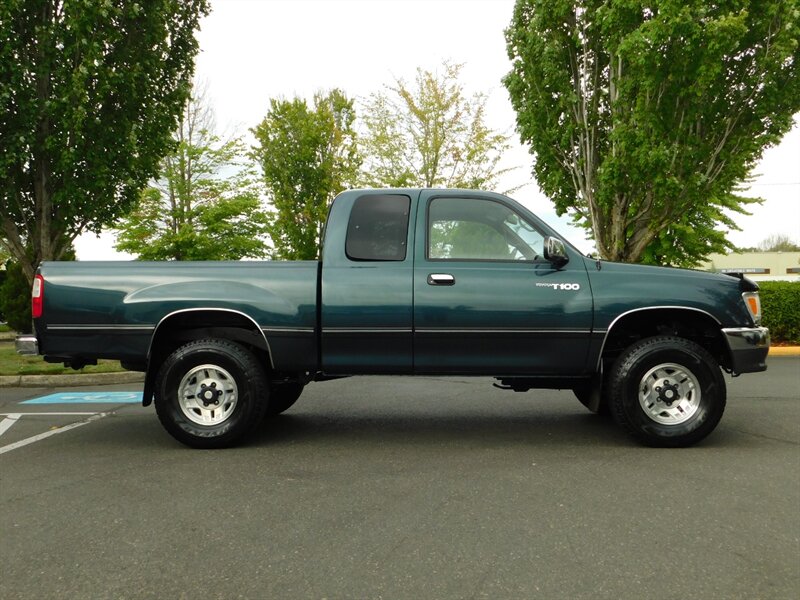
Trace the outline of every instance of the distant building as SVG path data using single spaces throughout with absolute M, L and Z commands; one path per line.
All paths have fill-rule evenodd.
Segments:
M 789 281 L 800 281 L 800 252 L 744 252 L 746 253 L 723 254 L 712 254 L 699 268 L 703 270 L 722 273 L 742 273 L 754 281 L 774 280 Z

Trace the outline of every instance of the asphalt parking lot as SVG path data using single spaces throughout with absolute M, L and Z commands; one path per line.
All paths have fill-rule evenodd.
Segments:
M 135 404 L 136 385 L 70 390 L 5 388 L 0 391 L 0 588 L 1 598 L 647 598 L 798 598 L 800 590 L 800 357 L 769 358 L 769 372 L 728 379 L 729 406 L 717 431 L 694 449 L 660 450 L 639 447 L 609 420 L 588 414 L 569 392 L 544 391 L 517 394 L 495 390 L 488 379 L 406 378 L 357 378 L 310 385 L 295 408 L 264 426 L 246 446 L 217 452 L 185 449 L 163 431 L 153 411 Z M 68 393 L 41 404 L 22 403 L 56 393 Z M 88 402 L 92 391 L 104 393 L 106 402 Z

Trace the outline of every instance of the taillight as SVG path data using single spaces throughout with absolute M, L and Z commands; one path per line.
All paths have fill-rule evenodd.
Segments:
M 742 294 L 746 306 L 756 326 L 761 324 L 761 306 L 758 292 L 746 292 Z
M 33 282 L 32 293 L 32 317 L 37 318 L 41 317 L 43 312 L 44 290 L 44 279 L 42 275 L 36 275 Z

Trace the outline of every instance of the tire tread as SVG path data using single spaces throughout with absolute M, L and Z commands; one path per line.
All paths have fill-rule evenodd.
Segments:
M 711 433 L 718 423 L 726 406 L 725 382 L 717 361 L 705 348 L 688 339 L 675 336 L 662 335 L 646 338 L 634 344 L 621 354 L 615 362 L 609 375 L 608 385 L 611 414 L 615 421 L 624 428 L 629 435 L 648 446 L 659 447 L 683 447 L 695 444 Z M 707 365 L 718 393 L 711 417 L 705 420 L 700 427 L 679 436 L 657 436 L 638 427 L 626 411 L 625 394 L 629 383 L 628 378 L 639 362 L 655 351 L 677 351 L 696 356 L 699 361 Z
M 156 410 L 159 420 L 167 431 L 180 442 L 195 448 L 221 448 L 233 446 L 252 432 L 263 419 L 267 410 L 269 385 L 266 374 L 262 365 L 248 348 L 237 342 L 221 338 L 204 338 L 188 342 L 171 353 L 161 366 L 155 379 L 156 401 Z M 240 369 L 244 376 L 242 381 L 236 383 L 240 390 L 240 402 L 248 390 L 248 414 L 223 434 L 218 436 L 198 436 L 186 431 L 173 421 L 170 415 L 172 409 L 163 397 L 167 378 L 171 370 L 185 358 L 198 350 L 218 353 L 234 363 L 240 363 Z

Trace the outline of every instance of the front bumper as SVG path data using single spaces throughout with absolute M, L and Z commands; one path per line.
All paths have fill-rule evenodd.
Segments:
M 17 353 L 23 355 L 39 355 L 38 341 L 35 335 L 23 335 L 21 336 L 17 336 L 15 340 L 15 348 Z
M 736 375 L 742 373 L 766 371 L 766 358 L 769 351 L 770 339 L 769 329 L 762 327 L 753 328 L 728 328 L 722 330 L 730 349 L 732 374 Z

